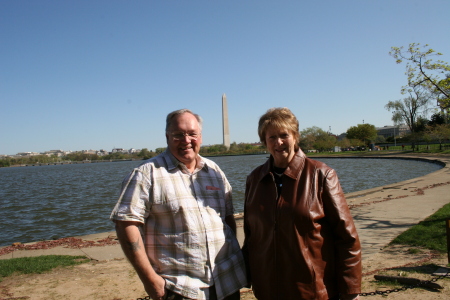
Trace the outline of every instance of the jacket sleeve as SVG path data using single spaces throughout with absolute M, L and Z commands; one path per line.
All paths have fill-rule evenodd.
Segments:
M 323 183 L 322 198 L 325 215 L 333 230 L 335 240 L 334 244 L 336 248 L 336 269 L 340 292 L 342 294 L 356 294 L 361 293 L 361 279 L 362 275 L 361 252 L 361 247 L 358 235 L 342 189 L 339 182 L 337 175 L 333 169 L 329 169 L 324 177 Z

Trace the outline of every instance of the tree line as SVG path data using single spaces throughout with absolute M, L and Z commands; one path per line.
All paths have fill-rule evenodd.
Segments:
M 153 151 L 145 148 L 134 154 L 116 152 L 101 156 L 96 154 L 91 154 L 79 151 L 80 152 L 73 152 L 63 156 L 51 155 L 40 155 L 16 157 L 6 157 L 0 160 L 0 167 L 5 167 L 25 165 L 48 164 L 64 163 L 65 162 L 98 161 L 138 160 L 144 160 L 155 156 L 165 151 L 167 147 L 160 147 L 162 148 L 157 148 Z M 224 145 L 219 144 L 215 145 L 202 146 L 200 150 L 200 154 L 205 156 L 218 155 L 237 155 L 261 153 L 265 149 L 258 145 L 243 143 L 238 144 L 234 141 L 228 150 Z

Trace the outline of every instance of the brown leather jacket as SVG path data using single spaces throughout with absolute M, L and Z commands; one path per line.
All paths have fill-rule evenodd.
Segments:
M 300 149 L 295 155 L 283 175 L 281 195 L 277 201 L 277 192 L 271 168 L 273 163 L 272 157 L 264 164 L 256 168 L 247 178 L 245 197 L 244 220 L 245 239 L 243 251 L 248 260 L 249 277 L 255 295 L 259 300 L 290 299 L 328 299 L 339 294 L 360 294 L 362 268 L 360 242 L 340 184 L 335 171 L 323 163 L 307 158 Z

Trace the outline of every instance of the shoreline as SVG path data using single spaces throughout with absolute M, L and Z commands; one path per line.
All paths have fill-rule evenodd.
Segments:
M 395 202 L 402 203 L 401 205 L 411 206 L 406 199 L 418 200 L 417 189 L 423 190 L 428 189 L 431 191 L 430 187 L 441 187 L 450 184 L 450 156 L 422 155 L 394 155 L 387 157 L 380 155 L 375 156 L 370 156 L 371 159 L 409 159 L 425 161 L 431 163 L 439 163 L 443 168 L 425 175 L 400 182 L 355 192 L 345 194 L 349 206 L 363 244 L 365 243 L 367 248 L 365 252 L 369 256 L 377 251 L 370 249 L 367 245 L 374 245 L 374 241 L 368 240 L 365 238 L 368 227 L 371 221 L 367 219 L 368 207 L 380 206 L 380 203 L 387 207 L 391 207 Z M 115 231 L 104 232 L 72 237 L 63 238 L 53 241 L 51 240 L 47 241 L 23 243 L 16 243 L 12 245 L 0 247 L 0 259 L 4 259 L 16 257 L 45 255 L 49 251 L 57 253 L 76 253 L 72 255 L 86 255 L 91 258 L 98 261 L 124 257 L 118 244 L 112 245 L 106 239 L 114 240 L 115 236 Z M 435 198 L 442 199 L 433 203 L 433 208 L 429 209 L 424 208 L 420 215 L 424 215 L 423 219 L 445 204 L 450 202 L 450 195 L 444 192 L 441 196 Z M 68 245 L 58 246 L 58 241 L 62 241 L 70 238 L 85 241 L 92 241 L 91 246 L 85 247 L 86 243 L 79 242 L 79 247 L 74 249 L 67 250 Z M 239 242 L 242 246 L 244 235 L 242 227 L 243 219 L 243 213 L 236 213 L 235 217 L 237 225 L 237 235 Z M 112 247 L 118 247 L 120 251 L 109 249 L 103 255 L 97 246 Z M 390 234 L 384 233 L 389 237 L 389 241 L 401 233 L 397 230 L 391 230 Z M 24 249 L 29 248 L 38 243 L 42 243 L 41 249 L 31 250 L 20 250 L 20 248 Z M 375 237 L 382 242 L 375 243 L 381 247 L 387 244 L 384 238 Z M 387 208 L 383 215 L 389 215 L 389 210 L 398 208 Z M 2 254 L 8 246 L 12 251 L 6 254 Z M 57 244 L 46 249 L 46 245 Z M 372 232 L 376 229 L 372 223 Z M 357 158 L 369 158 L 357 156 Z M 372 240 L 374 234 L 370 234 Z M 372 218 L 379 218 L 374 215 Z M 356 158 L 347 156 L 346 158 Z M 391 217 L 395 219 L 395 214 Z M 344 158 L 342 157 L 332 157 L 335 158 Z M 399 226 L 401 229 L 405 226 Z M 427 216 L 427 211 L 430 212 Z

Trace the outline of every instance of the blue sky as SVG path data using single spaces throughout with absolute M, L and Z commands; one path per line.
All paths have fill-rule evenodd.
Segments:
M 450 40 L 448 36 L 450 0 L 417 1 L 413 0 L 297 1 L 194 1 L 39 1 L 3 0 L 0 6 L 0 155 L 28 151 L 110 149 L 115 147 L 155 149 L 166 145 L 164 129 L 167 112 L 187 107 L 204 118 L 203 145 L 222 143 L 221 95 L 227 93 L 231 142 L 257 142 L 257 120 L 270 107 L 289 107 L 299 119 L 301 130 L 314 125 L 338 135 L 356 124 L 368 123 L 377 126 L 392 125 L 391 113 L 384 108 L 388 101 L 401 99 L 400 89 L 406 82 L 405 65 L 397 65 L 389 53 L 391 46 L 406 46 L 414 42 L 425 44 L 444 54 L 441 59 L 450 62 Z

